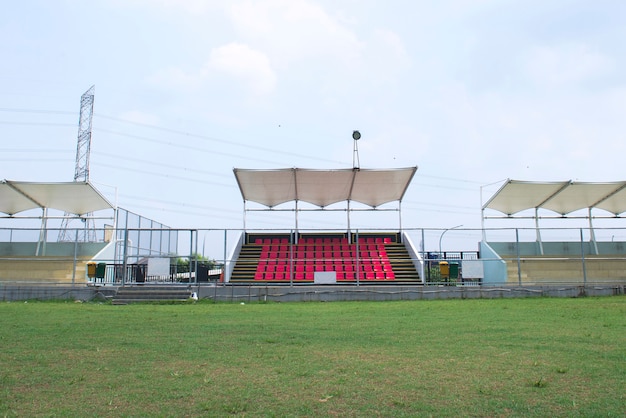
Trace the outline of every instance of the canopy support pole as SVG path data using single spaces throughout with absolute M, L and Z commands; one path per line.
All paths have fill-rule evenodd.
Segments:
M 347 200 L 347 224 L 348 240 L 349 244 L 351 241 L 351 232 L 350 213 L 350 200 Z
M 296 234 L 297 234 L 299 230 L 298 215 L 299 210 L 298 207 L 298 200 L 295 200 L 295 228 Z
M 590 231 L 590 241 L 593 246 L 593 248 L 595 255 L 598 255 L 599 253 L 593 225 L 592 221 L 591 206 L 588 210 L 589 225 Z
M 399 226 L 399 228 L 401 240 L 402 243 L 404 241 L 403 236 L 404 236 L 402 232 L 402 212 L 401 208 L 402 206 L 402 202 L 400 199 L 398 202 Z
M 539 248 L 540 255 L 544 255 L 543 242 L 542 244 L 541 234 L 539 226 L 539 223 L 538 208 L 535 208 L 535 224 L 537 241 Z
M 42 221 L 39 238 L 36 249 L 36 256 L 45 255 L 45 251 L 47 236 L 47 209 L 45 206 L 42 210 Z M 43 254 L 40 254 L 40 249 L 41 249 Z
M 243 204 L 243 228 L 245 232 L 246 230 L 246 217 L 247 213 L 246 202 L 244 199 Z
M 484 214 L 485 212 L 483 207 L 481 210 L 481 223 L 482 237 L 482 241 L 485 242 L 487 241 L 486 237 L 485 224 L 485 216 Z M 481 189 L 481 194 L 482 192 L 482 187 Z M 482 196 L 481 199 L 482 201 Z

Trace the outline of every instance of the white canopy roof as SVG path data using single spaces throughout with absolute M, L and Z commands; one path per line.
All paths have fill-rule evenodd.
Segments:
M 626 181 L 593 183 L 568 181 L 558 182 L 535 182 L 512 180 L 507 180 L 503 186 L 483 205 L 483 209 L 487 208 L 497 210 L 509 216 L 524 210 L 541 208 L 550 210 L 563 215 L 582 209 L 591 208 L 599 208 L 607 211 L 617 216 L 626 211 Z
M 345 201 L 356 201 L 375 208 L 385 203 L 396 201 L 401 201 L 418 167 L 394 169 L 350 169 L 320 170 L 295 168 L 262 170 L 250 169 L 233 169 L 244 201 L 252 201 L 270 207 L 292 201 L 304 201 L 323 208 L 334 203 Z
M 89 182 L 42 183 L 34 182 L 23 182 L 4 180 L 0 184 L 0 212 L 11 215 L 27 210 L 39 208 L 51 208 L 78 215 L 82 215 L 100 210 L 114 208 Z

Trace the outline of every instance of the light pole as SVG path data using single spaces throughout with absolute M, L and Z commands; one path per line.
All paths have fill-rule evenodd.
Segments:
M 459 228 L 463 226 L 464 225 L 459 225 L 449 228 L 446 229 L 441 233 L 439 241 L 439 252 L 440 258 L 442 253 L 442 249 L 441 242 L 442 244 L 442 239 L 444 235 L 447 231 Z

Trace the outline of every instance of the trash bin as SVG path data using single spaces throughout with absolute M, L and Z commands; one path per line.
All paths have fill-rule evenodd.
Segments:
M 209 269 L 207 265 L 202 264 L 198 264 L 197 267 L 197 273 L 196 271 L 197 277 L 197 282 L 208 282 L 209 280 Z
M 449 263 L 446 261 L 440 261 L 439 264 L 440 278 L 448 280 L 450 276 L 450 272 Z
M 96 263 L 94 262 L 87 262 L 87 274 L 88 278 L 92 279 L 96 277 Z
M 146 268 L 147 266 L 143 264 L 139 264 L 134 267 L 136 268 L 135 281 L 138 283 L 145 283 L 146 279 Z
M 458 279 L 459 275 L 459 263 L 455 262 L 451 262 L 449 266 L 449 273 L 450 279 L 454 279 L 454 280 Z
M 96 270 L 95 277 L 99 279 L 104 279 L 105 277 L 106 267 L 106 263 L 98 263 L 96 267 Z

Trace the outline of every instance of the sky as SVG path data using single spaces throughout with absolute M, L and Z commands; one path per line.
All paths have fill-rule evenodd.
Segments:
M 402 226 L 410 228 L 481 228 L 481 205 L 507 178 L 532 181 L 624 181 L 626 134 L 626 2 L 619 0 L 580 1 L 574 0 L 386 0 L 90 0 L 25 0 L 5 5 L 0 20 L 0 178 L 25 181 L 73 181 L 81 93 L 96 85 L 90 163 L 90 181 L 110 200 L 121 207 L 176 228 L 242 228 L 243 203 L 232 168 L 352 168 L 354 156 L 353 130 L 359 130 L 358 155 L 361 168 L 419 167 L 402 203 Z M 249 228 L 292 228 L 292 213 L 255 213 L 246 218 Z M 303 228 L 345 228 L 345 214 L 312 212 L 299 217 Z M 353 227 L 397 229 L 396 213 L 356 215 Z

